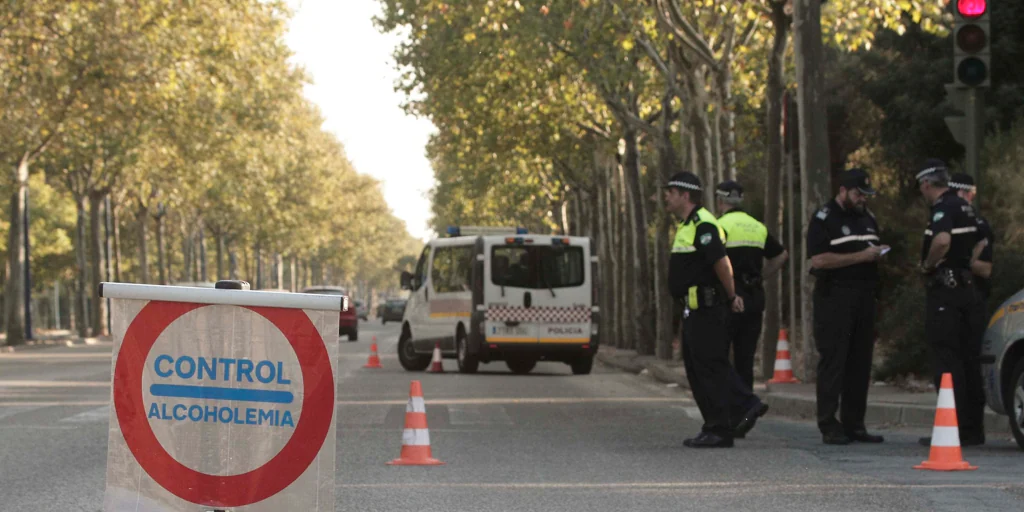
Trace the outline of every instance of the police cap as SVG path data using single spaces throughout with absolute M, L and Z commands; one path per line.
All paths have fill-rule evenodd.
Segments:
M 945 163 L 941 159 L 931 158 L 925 161 L 918 171 L 915 176 L 916 181 L 920 182 L 921 180 L 930 175 L 935 173 L 946 172 L 948 173 L 948 169 Z
M 842 173 L 840 177 L 840 185 L 848 189 L 857 189 L 862 193 L 868 195 L 873 195 L 877 192 L 871 185 L 869 174 L 864 169 L 858 168 L 852 168 Z
M 975 189 L 975 183 L 972 177 L 965 173 L 958 173 L 951 176 L 949 183 L 950 188 L 969 191 Z
M 716 188 L 716 195 L 722 198 L 739 200 L 743 198 L 743 189 L 741 185 L 735 181 L 731 180 L 727 180 L 719 184 Z
M 702 185 L 699 178 L 691 172 L 680 172 L 672 175 L 667 183 L 662 188 L 679 188 L 685 190 L 701 192 L 702 190 Z

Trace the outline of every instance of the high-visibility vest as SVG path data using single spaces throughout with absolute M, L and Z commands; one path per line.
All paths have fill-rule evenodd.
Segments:
M 728 240 L 725 245 L 727 249 L 743 247 L 764 249 L 768 235 L 768 231 L 765 225 L 743 211 L 734 211 L 718 219 L 718 223 L 727 232 Z
M 688 220 L 683 222 L 678 226 L 672 250 L 673 254 L 688 254 L 696 252 L 695 241 L 696 233 L 698 225 L 705 223 L 709 223 L 715 226 L 718 230 L 721 239 L 725 244 L 726 240 L 726 233 L 713 215 L 704 208 L 700 208 L 697 212 L 697 219 L 694 221 Z M 688 289 L 688 297 L 687 304 L 690 310 L 695 310 L 698 308 L 698 286 L 693 286 Z
M 692 253 L 696 251 L 695 242 L 696 231 L 699 224 L 704 223 L 709 223 L 713 225 L 718 229 L 721 240 L 726 244 L 726 232 L 713 215 L 704 208 L 700 208 L 697 212 L 698 220 L 691 222 L 689 219 L 680 223 L 677 229 L 672 252 L 675 253 Z

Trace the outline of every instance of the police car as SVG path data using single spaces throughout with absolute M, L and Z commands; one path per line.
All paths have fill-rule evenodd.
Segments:
M 589 238 L 530 234 L 520 228 L 453 227 L 448 229 L 448 237 L 431 240 L 421 254 L 414 273 L 402 272 L 401 287 L 410 292 L 403 317 L 398 349 L 400 363 L 408 371 L 422 371 L 429 365 L 435 344 L 440 345 L 442 357 L 456 359 L 460 373 L 475 373 L 480 363 L 503 361 L 513 373 L 528 374 L 540 360 L 568 363 L 574 374 L 589 374 L 598 347 L 596 277 L 597 263 L 594 246 Z
M 1021 290 L 1004 302 L 992 316 L 984 336 L 982 348 L 981 364 L 987 403 L 990 408 L 997 413 L 1007 415 L 1015 438 L 1019 446 L 1024 450 L 1024 290 Z

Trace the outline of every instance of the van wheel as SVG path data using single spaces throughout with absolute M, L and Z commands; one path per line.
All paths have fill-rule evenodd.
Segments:
M 479 364 L 479 360 L 478 355 L 470 355 L 468 352 L 468 338 L 461 328 L 458 332 L 456 340 L 457 352 L 457 363 L 460 373 L 472 374 L 477 372 Z
M 506 362 L 507 367 L 514 373 L 521 375 L 528 374 L 536 365 L 537 361 L 533 359 L 523 359 L 517 358 L 515 359 L 507 359 Z
M 1024 450 L 1024 358 L 1021 358 L 1016 364 L 1012 374 L 1013 387 L 1011 388 L 1012 396 L 1012 406 L 1009 412 L 1011 429 L 1019 447 Z
M 407 330 L 404 330 L 399 340 L 398 347 L 398 355 L 400 363 L 405 370 L 410 371 L 423 371 L 431 364 L 431 357 L 427 355 L 422 355 L 415 352 L 413 341 L 410 334 Z
M 574 375 L 585 375 L 590 374 L 592 369 L 594 356 L 592 354 L 587 356 L 582 356 L 574 360 L 570 364 L 571 368 Z

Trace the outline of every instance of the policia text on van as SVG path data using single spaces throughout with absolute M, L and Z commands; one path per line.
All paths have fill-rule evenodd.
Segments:
M 443 357 L 456 359 L 461 373 L 476 372 L 480 363 L 503 361 L 515 373 L 529 373 L 539 360 L 569 363 L 574 374 L 589 374 L 598 347 L 597 316 L 599 312 L 594 288 L 597 260 L 590 238 L 527 234 L 524 229 L 464 227 L 449 229 L 450 237 L 431 240 L 421 254 L 414 273 L 402 272 L 402 287 L 410 291 L 398 347 L 400 363 L 409 371 L 422 371 L 429 365 L 434 345 L 439 343 Z

